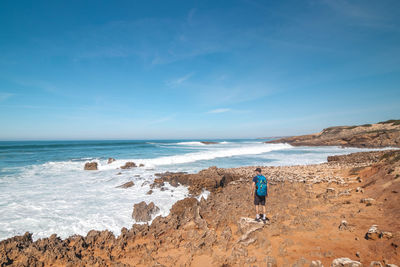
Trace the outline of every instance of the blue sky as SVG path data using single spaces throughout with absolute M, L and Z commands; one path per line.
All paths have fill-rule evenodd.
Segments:
M 235 138 L 304 134 L 318 131 L 328 126 L 362 124 L 400 118 L 400 1 L 345 1 L 341 0 L 277 1 L 6 1 L 0 2 L 0 140 L 87 139 Z

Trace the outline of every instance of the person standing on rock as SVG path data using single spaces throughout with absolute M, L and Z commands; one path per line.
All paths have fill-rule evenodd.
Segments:
M 265 223 L 266 219 L 266 206 L 265 208 L 266 197 L 268 196 L 267 187 L 267 179 L 261 174 L 261 170 L 260 168 L 256 168 L 255 173 L 256 171 L 256 175 L 253 179 L 252 186 L 252 193 L 254 196 L 254 202 L 256 213 L 256 221 L 260 221 L 261 218 Z M 260 204 L 263 208 L 263 214 L 259 213 L 259 208 Z

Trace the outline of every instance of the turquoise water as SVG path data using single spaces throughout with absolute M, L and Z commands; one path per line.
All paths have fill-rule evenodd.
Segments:
M 266 144 L 261 140 L 206 140 L 220 142 L 217 144 L 205 145 L 197 140 L 128 140 L 126 141 L 50 141 L 0 142 L 0 240 L 28 231 L 33 232 L 35 238 L 45 237 L 55 233 L 64 238 L 76 233 L 84 235 L 91 229 L 101 230 L 108 229 L 119 235 L 121 227 L 129 227 L 134 222 L 131 216 L 133 204 L 142 201 L 153 202 L 160 207 L 160 215 L 167 215 L 174 202 L 188 196 L 186 187 L 175 188 L 168 186 L 166 191 L 156 190 L 151 195 L 147 194 L 155 173 L 170 171 L 183 171 L 192 173 L 211 166 L 230 167 L 262 165 L 267 166 L 309 164 L 325 162 L 327 156 L 362 151 L 363 149 L 331 147 L 293 147 L 287 144 Z M 83 171 L 83 165 L 90 161 L 96 161 L 99 165 L 99 171 Z M 143 163 L 145 167 L 123 170 L 119 169 L 128 161 L 133 161 L 138 164 Z M 133 181 L 136 185 L 127 189 L 115 188 L 128 181 Z M 111 164 L 106 164 L 109 157 L 117 159 Z

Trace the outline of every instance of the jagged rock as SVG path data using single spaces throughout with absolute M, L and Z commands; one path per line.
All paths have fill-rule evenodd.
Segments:
M 331 265 L 331 267 L 361 267 L 363 266 L 360 262 L 351 260 L 352 259 L 346 258 L 336 258 L 338 259 L 334 259 Z
M 381 232 L 378 228 L 378 225 L 372 225 L 369 229 L 367 233 L 366 234 L 365 238 L 367 239 L 376 240 L 379 238 L 380 238 Z
M 258 222 L 256 221 L 252 218 L 245 217 L 241 217 L 237 224 L 238 226 L 238 230 L 243 234 L 247 233 L 249 230 L 253 229 L 253 231 L 260 229 L 264 226 L 264 223 L 262 222 Z
M 360 187 L 357 187 L 356 190 L 356 192 L 364 193 L 364 189 Z
M 128 188 L 134 186 L 134 182 L 132 181 L 128 181 L 130 182 L 127 182 L 119 186 L 116 187 L 118 188 Z
M 383 267 L 383 265 L 378 261 L 373 261 L 370 263 L 370 267 Z
M 383 231 L 380 233 L 380 238 L 383 238 L 390 239 L 394 236 L 393 235 L 391 232 Z
M 143 201 L 134 205 L 134 209 L 132 215 L 132 217 L 135 221 L 140 222 L 146 222 L 151 220 L 152 215 L 158 212 L 160 210 L 159 209 L 152 201 L 151 203 L 147 205 L 146 202 Z
M 338 228 L 339 228 L 340 231 L 347 230 L 349 229 L 348 224 L 346 220 L 342 220 Z
M 113 158 L 108 158 L 107 164 L 108 163 L 109 164 L 115 161 L 117 161 Z
M 315 260 L 317 261 L 311 261 L 310 265 L 308 266 L 311 267 L 324 267 L 321 261 L 319 260 Z
M 86 164 L 85 162 L 84 170 L 98 170 L 98 163 L 96 162 L 87 162 Z
M 137 167 L 135 163 L 133 162 L 126 162 L 125 165 L 124 165 L 119 168 L 124 169 L 128 169 L 132 168 Z

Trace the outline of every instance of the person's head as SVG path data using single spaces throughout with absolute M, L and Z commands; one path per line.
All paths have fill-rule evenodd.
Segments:
M 261 168 L 256 168 L 255 171 L 257 174 L 261 174 Z

